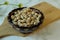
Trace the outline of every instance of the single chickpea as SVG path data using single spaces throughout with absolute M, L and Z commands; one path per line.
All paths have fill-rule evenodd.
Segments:
M 32 12 L 32 10 L 30 8 L 26 11 L 31 12 Z
M 29 18 L 25 21 L 30 22 L 32 20 Z
M 27 24 L 23 25 L 26 27 L 27 27 Z
M 14 12 L 15 16 L 17 13 L 18 12 Z
M 35 21 L 38 23 L 41 21 L 37 20 Z
M 37 15 L 39 14 L 35 13 L 36 16 L 39 16 Z
M 19 21 L 20 17 L 20 16 L 18 16 L 17 18 Z
M 33 17 L 30 18 L 33 20 L 35 20 L 35 18 Z
M 18 9 L 17 11 L 18 15 L 20 12 Z
M 18 25 L 21 26 L 23 26 L 21 22 L 18 21 Z
M 24 18 L 21 14 L 21 18 L 24 19 Z
M 28 11 L 24 9 L 21 11 L 25 12 Z
M 16 26 L 18 23 L 14 21 L 13 22 Z
M 27 25 L 30 25 L 30 23 L 27 23 Z
M 17 21 L 17 18 L 16 18 L 12 21 Z
M 18 14 L 15 15 L 16 17 L 20 15 Z
M 41 13 L 40 15 L 37 16 L 40 17 L 41 17 Z
M 25 16 L 24 16 L 26 20 L 27 18 L 26 14 Z
M 32 10 L 32 14 L 35 14 L 34 10 L 33 12 Z
M 31 24 L 35 23 L 33 22 L 35 21 L 31 21 Z
M 11 19 L 15 19 L 15 16 L 13 15 L 12 14 Z
M 27 24 L 25 23 L 23 23 L 23 26 L 27 27 Z
M 22 22 L 20 25 L 19 23 L 19 26 L 23 26 Z
M 39 23 L 35 22 L 34 21 L 34 25 L 37 25 Z

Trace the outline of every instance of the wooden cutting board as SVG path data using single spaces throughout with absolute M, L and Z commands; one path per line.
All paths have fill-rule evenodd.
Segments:
M 45 2 L 41 2 L 43 3 L 38 4 L 32 7 L 38 9 L 43 12 L 44 16 L 44 20 L 42 24 L 41 26 L 40 24 L 40 28 L 39 28 L 32 33 L 31 32 L 32 36 L 34 33 L 38 33 L 38 31 L 39 31 L 43 28 L 50 23 L 51 23 L 59 19 L 60 19 L 60 9 L 56 8 L 53 6 Z M 13 28 L 12 27 L 9 23 L 7 19 L 7 17 L 6 17 L 3 23 L 0 27 L 0 37 L 9 36 L 9 35 L 22 36 L 26 36 L 31 34 L 21 34 L 21 33 L 17 31 Z

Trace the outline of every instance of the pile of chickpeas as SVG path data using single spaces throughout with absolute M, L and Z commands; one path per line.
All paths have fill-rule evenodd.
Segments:
M 15 11 L 13 16 L 12 14 L 11 17 L 12 21 L 15 25 L 19 25 L 19 27 L 31 27 L 32 25 L 36 25 L 40 22 L 41 14 L 37 13 L 33 10 L 29 8 L 23 8 L 25 9 Z

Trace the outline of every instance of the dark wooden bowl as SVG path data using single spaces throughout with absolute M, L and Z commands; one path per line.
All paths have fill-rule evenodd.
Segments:
M 30 9 L 34 10 L 36 13 L 40 13 L 41 15 L 40 21 L 37 25 L 33 25 L 30 27 L 19 27 L 19 25 L 17 25 L 13 24 L 11 17 L 11 15 L 14 15 L 13 11 L 14 12 L 18 10 L 21 10 L 25 8 L 26 8 L 28 7 L 23 7 L 21 8 L 17 8 L 11 11 L 8 15 L 8 21 L 12 26 L 13 28 L 24 34 L 27 34 L 32 32 L 38 28 L 42 23 L 44 18 L 43 14 L 40 10 L 33 8 L 30 7 Z

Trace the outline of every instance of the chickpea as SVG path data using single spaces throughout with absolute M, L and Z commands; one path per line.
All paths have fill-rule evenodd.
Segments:
M 27 27 L 27 24 L 25 23 L 23 23 L 23 26 Z
M 14 14 L 17 14 L 17 12 L 14 12 Z
M 40 15 L 37 16 L 40 17 L 41 17 L 41 13 Z
M 39 23 L 38 20 L 34 20 L 33 23 L 35 25 Z
M 35 18 L 33 17 L 30 18 L 33 20 L 35 20 Z
M 30 25 L 30 23 L 27 23 L 27 25 Z
M 26 10 L 29 12 L 32 12 L 32 10 L 30 9 Z
M 18 20 L 18 24 L 21 24 L 21 20 Z
M 17 21 L 20 22 L 20 20 Z
M 25 16 L 24 16 L 26 20 L 27 18 L 26 14 Z
M 18 21 L 20 18 L 20 16 L 17 16 Z
M 27 24 L 23 25 L 26 27 L 27 27 Z
M 19 26 L 23 26 L 22 22 L 20 25 L 19 23 Z
M 13 21 L 13 22 L 16 26 L 18 23 Z
M 30 22 L 32 20 L 29 18 L 25 21 Z
M 23 10 L 27 12 L 29 9 L 30 8 L 24 8 Z
M 21 14 L 21 18 L 24 19 L 24 18 Z
M 35 25 L 38 23 L 34 22 L 34 26 Z
M 35 23 L 33 22 L 35 21 L 31 21 L 31 24 Z
M 35 13 L 36 16 L 39 16 L 37 15 L 39 14 Z
M 12 21 L 15 17 L 13 14 L 11 17 Z
M 37 20 L 35 21 L 38 23 L 41 21 Z
M 35 14 L 34 10 L 33 12 L 32 10 L 32 14 Z
M 17 21 L 17 18 L 16 18 L 12 21 Z
M 20 22 L 24 23 L 26 21 L 24 20 L 20 20 Z
M 20 22 L 18 22 L 19 27 L 20 26 L 22 26 L 24 25 Z
M 15 15 L 16 17 L 20 15 L 18 14 Z
M 18 13 L 20 14 L 20 11 L 18 9 L 17 12 Z
M 28 11 L 24 9 L 21 11 L 25 12 Z
M 27 15 L 30 17 L 31 17 L 31 14 Z

